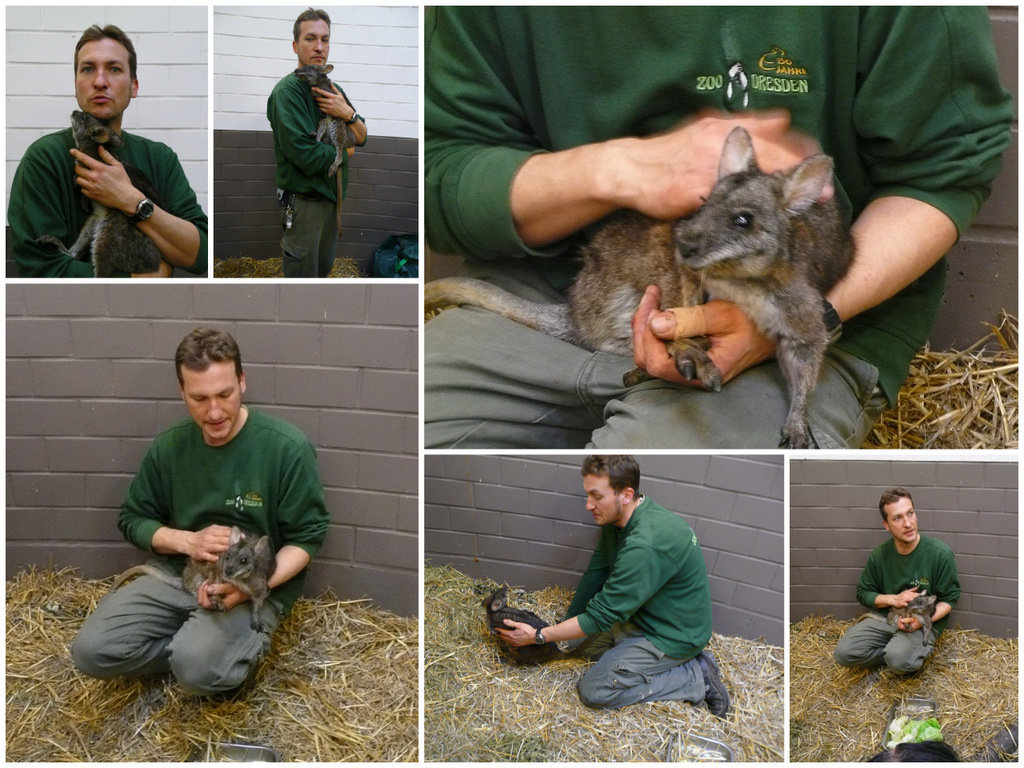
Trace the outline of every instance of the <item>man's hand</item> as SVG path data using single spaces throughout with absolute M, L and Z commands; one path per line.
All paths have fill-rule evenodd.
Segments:
M 212 562 L 216 562 L 221 554 L 229 548 L 231 527 L 214 524 L 195 532 L 185 532 L 182 553 L 196 560 Z
M 122 163 L 100 145 L 98 152 L 100 156 L 99 160 L 92 158 L 76 149 L 69 150 L 77 161 L 75 166 L 76 182 L 86 197 L 107 207 L 119 210 L 129 216 L 134 214 L 145 195 L 134 187 Z
M 906 632 L 913 632 L 922 628 L 922 624 L 917 617 L 899 617 L 897 620 L 897 629 Z
M 320 110 L 326 115 L 345 120 L 351 120 L 355 112 L 333 82 L 332 90 L 328 91 L 317 87 L 311 89 L 315 100 Z
M 207 581 L 200 585 L 197 594 L 197 602 L 203 609 L 213 610 L 214 606 L 210 595 L 219 595 L 224 609 L 226 611 L 250 599 L 248 595 L 234 585 L 229 583 L 211 584 Z
M 535 644 L 536 628 L 526 623 L 513 621 L 505 618 L 504 623 L 512 629 L 495 628 L 495 632 L 500 635 L 506 644 L 513 646 L 522 646 Z
M 705 334 L 712 343 L 708 354 L 722 375 L 723 384 L 744 370 L 774 356 L 774 344 L 760 333 L 756 327 L 736 305 L 722 301 L 712 301 L 700 306 L 660 312 L 660 290 L 654 285 L 648 287 L 632 319 L 632 327 L 635 364 L 652 376 L 677 383 L 701 387 L 700 382 L 688 381 L 681 376 L 665 344 L 673 339 Z M 682 320 L 690 320 L 681 327 Z
M 791 128 L 789 112 L 778 110 L 755 113 L 726 113 L 706 110 L 672 130 L 645 138 L 620 138 L 553 152 L 536 154 L 527 159 L 514 177 L 510 193 L 510 206 L 518 234 L 528 246 L 541 247 L 559 241 L 620 208 L 630 208 L 657 219 L 670 220 L 690 214 L 700 206 L 717 179 L 719 161 L 726 138 L 733 128 L 741 125 L 750 133 L 760 168 L 769 172 L 795 166 L 805 157 L 820 151 L 817 141 Z M 832 189 L 824 191 L 824 197 L 831 196 Z
M 909 588 L 897 594 L 886 596 L 888 597 L 887 604 L 891 607 L 901 608 L 905 607 L 914 599 L 921 596 L 921 592 L 916 588 Z

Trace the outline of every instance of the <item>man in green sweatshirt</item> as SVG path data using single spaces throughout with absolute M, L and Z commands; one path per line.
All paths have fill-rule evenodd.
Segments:
M 883 525 L 892 537 L 870 554 L 857 586 L 857 600 L 872 611 L 871 615 L 855 623 L 840 640 L 834 652 L 835 661 L 844 666 L 875 666 L 883 664 L 899 673 L 910 673 L 920 669 L 947 623 L 949 614 L 961 594 L 953 551 L 944 542 L 919 534 L 917 516 L 910 493 L 901 487 L 884 491 L 879 504 Z M 890 608 L 905 608 L 915 597 L 934 596 L 936 600 L 930 614 L 932 626 L 929 631 L 916 616 L 899 617 L 895 624 L 888 623 L 887 614 Z
M 711 635 L 711 604 L 709 583 L 700 546 L 691 528 L 678 516 L 639 493 L 640 470 L 633 456 L 590 456 L 584 460 L 582 470 L 587 510 L 601 528 L 601 538 L 580 581 L 564 622 L 537 630 L 527 624 L 505 621 L 515 629 L 497 631 L 512 645 L 586 639 L 584 653 L 597 661 L 577 684 L 581 702 L 594 708 L 617 708 L 644 701 L 677 700 L 706 704 L 712 713 L 723 718 L 728 710 L 729 698 L 712 655 L 704 649 Z
M 272 591 L 260 610 L 264 632 L 252 627 L 247 595 L 231 584 L 202 584 L 196 596 L 147 574 L 106 595 L 80 630 L 71 650 L 74 663 L 85 674 L 101 678 L 172 673 L 187 692 L 198 695 L 231 691 L 249 679 L 270 644 L 270 635 L 301 594 L 308 564 L 324 540 L 328 518 L 313 448 L 301 430 L 242 404 L 246 384 L 238 346 L 228 333 L 197 327 L 178 346 L 175 363 L 182 395 L 191 416 L 157 436 L 147 453 L 123 504 L 117 526 L 129 542 L 153 556 L 152 564 L 178 579 L 188 558 L 213 562 L 228 548 L 232 525 L 270 538 L 276 553 L 275 569 L 267 582 Z M 212 610 L 211 595 L 220 595 L 226 612 Z
M 333 264 L 338 233 L 335 211 L 338 193 L 336 179 L 326 175 L 336 156 L 335 147 L 315 140 L 319 120 L 326 115 L 343 120 L 353 132 L 358 146 L 363 146 L 367 137 L 366 125 L 337 84 L 332 83 L 334 90 L 314 89 L 290 72 L 276 84 L 268 100 L 267 116 L 272 128 L 277 169 L 276 180 L 286 212 L 282 247 L 285 277 L 327 277 Z M 299 15 L 293 27 L 293 51 L 297 55 L 299 67 L 326 65 L 330 50 L 330 18 L 325 11 L 311 8 Z M 342 193 L 348 184 L 349 160 L 347 153 L 337 173 L 342 174 Z
M 534 301 L 559 302 L 578 265 L 571 257 L 586 229 L 623 207 L 666 221 L 693 213 L 713 185 L 725 137 L 736 124 L 750 130 L 759 162 L 766 171 L 795 166 L 805 155 L 822 150 L 835 159 L 835 198 L 853 229 L 857 252 L 852 269 L 827 295 L 844 329 L 830 350 L 810 405 L 810 432 L 817 447 L 859 447 L 886 402 L 893 402 L 915 352 L 926 342 L 942 296 L 947 268 L 942 256 L 970 226 L 998 170 L 1014 116 L 1012 97 L 1001 85 L 985 7 L 811 6 L 734 7 L 588 6 L 438 6 L 427 9 L 425 28 L 424 218 L 431 250 L 465 256 L 465 271 Z M 427 447 L 776 448 L 788 398 L 778 365 L 760 365 L 774 355 L 773 347 L 732 303 L 712 300 L 702 307 L 713 359 L 728 383 L 714 395 L 684 384 L 664 349 L 677 324 L 649 291 L 634 315 L 634 359 L 586 350 L 474 308 L 447 309 L 424 329 L 425 443 Z M 636 364 L 660 379 L 625 388 L 620 377 Z M 611 292 L 590 301 L 615 301 Z
M 45 234 L 57 237 L 68 246 L 75 242 L 92 209 L 91 200 L 126 214 L 155 245 L 163 257 L 158 272 L 147 276 L 170 277 L 175 266 L 200 275 L 207 269 L 207 217 L 198 204 L 175 153 L 166 145 L 121 131 L 123 114 L 139 91 L 136 53 L 128 36 L 113 24 L 102 28 L 94 25 L 85 31 L 75 47 L 75 94 L 79 109 L 108 124 L 123 141 L 116 158 L 101 147 L 99 161 L 77 151 L 70 127 L 38 139 L 26 150 L 12 181 L 8 219 L 14 257 L 21 277 L 92 277 L 94 271 L 88 260 L 77 260 L 48 245 L 38 244 L 35 239 Z M 151 200 L 134 186 L 122 163 L 137 167 L 159 191 L 160 201 Z

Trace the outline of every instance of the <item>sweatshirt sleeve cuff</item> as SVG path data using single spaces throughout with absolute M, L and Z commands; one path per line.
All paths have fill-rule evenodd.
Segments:
M 502 147 L 492 147 L 476 154 L 465 166 L 456 183 L 450 185 L 447 211 L 452 212 L 467 212 L 452 224 L 462 232 L 469 257 L 514 254 L 540 256 L 549 256 L 559 252 L 558 248 L 537 250 L 529 247 L 518 236 L 511 212 L 510 197 L 512 181 L 523 164 L 536 152 L 515 150 Z

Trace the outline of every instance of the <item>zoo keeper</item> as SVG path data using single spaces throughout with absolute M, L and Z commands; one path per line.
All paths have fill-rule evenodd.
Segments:
M 188 694 L 201 695 L 229 692 L 247 682 L 270 645 L 270 636 L 302 592 L 308 564 L 326 535 L 328 519 L 313 446 L 298 428 L 242 404 L 246 383 L 239 348 L 230 333 L 199 327 L 187 335 L 176 350 L 175 363 L 180 389 L 190 416 L 156 437 L 130 486 L 118 520 L 118 528 L 129 542 L 154 556 L 150 563 L 179 578 L 187 557 L 213 562 L 227 549 L 231 525 L 269 536 L 276 553 L 276 568 L 267 583 L 272 592 L 259 611 L 265 633 L 252 628 L 247 595 L 232 584 L 203 584 L 194 596 L 147 573 L 104 596 L 82 627 L 71 646 L 75 667 L 91 677 L 138 677 L 171 672 Z M 210 594 L 220 594 L 226 611 L 211 610 Z
M 589 456 L 583 461 L 582 470 L 587 510 L 601 528 L 600 538 L 568 610 L 566 621 L 540 629 L 506 620 L 515 629 L 497 631 L 509 644 L 519 646 L 586 638 L 580 650 L 596 662 L 577 684 L 581 701 L 589 707 L 614 709 L 646 701 L 678 700 L 706 704 L 710 712 L 723 718 L 729 709 L 729 698 L 714 657 L 705 648 L 713 632 L 709 581 L 699 543 L 692 529 L 682 518 L 639 493 L 640 469 L 633 456 Z
M 884 529 L 892 536 L 872 551 L 862 572 L 856 590 L 857 601 L 872 610 L 872 615 L 854 624 L 840 640 L 834 652 L 834 659 L 842 666 L 885 666 L 899 673 L 911 673 L 919 670 L 934 647 L 935 641 L 947 624 L 949 615 L 961 595 L 954 553 L 945 542 L 919 534 L 917 515 L 910 492 L 901 487 L 885 490 L 878 503 Z M 914 598 L 923 595 L 933 595 L 937 598 L 931 615 L 932 629 L 924 632 L 921 621 L 915 617 L 900 618 L 896 625 L 889 624 L 885 614 L 889 609 L 906 607 Z
M 272 128 L 277 169 L 276 180 L 286 212 L 291 210 L 291 224 L 285 228 L 281 243 L 285 277 L 327 277 L 333 264 L 338 233 L 335 211 L 338 193 L 336 179 L 326 175 L 336 156 L 335 147 L 315 139 L 319 121 L 325 115 L 343 120 L 353 132 L 358 147 L 366 143 L 367 133 L 365 122 L 348 100 L 343 90 L 333 83 L 334 92 L 311 88 L 291 72 L 275 84 L 267 104 L 267 116 Z M 297 55 L 298 67 L 326 65 L 330 50 L 331 21 L 326 11 L 312 8 L 301 13 L 293 25 L 293 52 Z M 337 173 L 342 174 L 342 193 L 347 185 L 350 159 L 347 152 Z

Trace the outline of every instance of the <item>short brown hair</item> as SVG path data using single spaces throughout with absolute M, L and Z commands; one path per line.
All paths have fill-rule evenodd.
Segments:
M 883 492 L 879 502 L 879 509 L 882 519 L 887 522 L 887 514 L 884 508 L 888 505 L 895 502 L 901 498 L 907 498 L 913 505 L 913 500 L 909 491 L 903 488 L 898 487 L 891 488 Z
M 612 456 L 589 456 L 584 459 L 582 466 L 582 476 L 589 476 L 607 477 L 611 488 L 617 493 L 628 487 L 633 489 L 635 493 L 639 493 L 640 472 L 638 463 L 635 457 L 626 455 L 614 455 Z
M 180 385 L 184 384 L 182 373 L 183 367 L 192 371 L 201 372 L 207 370 L 211 363 L 229 361 L 234 363 L 236 375 L 241 378 L 243 371 L 240 350 L 235 340 L 229 333 L 211 328 L 199 327 L 188 334 L 178 346 L 175 356 L 175 370 Z
M 324 20 L 330 28 L 331 22 L 330 18 L 325 10 L 319 9 L 314 9 L 311 7 L 299 15 L 293 26 L 293 41 L 298 42 L 301 30 L 301 23 L 305 21 L 311 21 Z
M 94 24 L 84 31 L 75 48 L 74 65 L 76 76 L 77 72 L 79 51 L 86 43 L 107 38 L 112 39 L 124 46 L 128 52 L 130 76 L 133 80 L 137 79 L 137 59 L 135 50 L 131 41 L 121 29 L 114 25 L 109 24 L 102 28 Z

